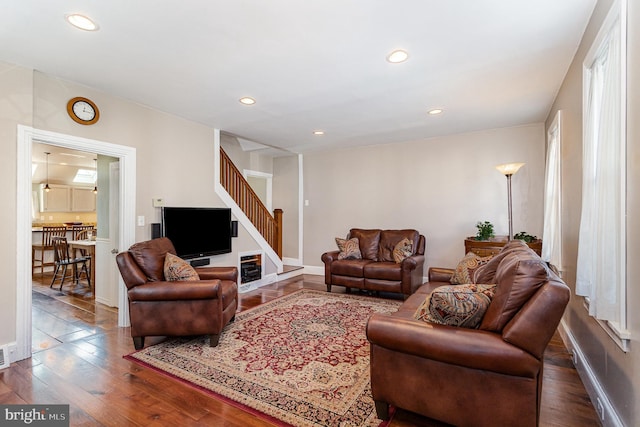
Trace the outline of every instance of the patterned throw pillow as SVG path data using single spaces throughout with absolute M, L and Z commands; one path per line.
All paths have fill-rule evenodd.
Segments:
M 453 275 L 449 281 L 453 284 L 461 284 L 474 283 L 474 272 L 481 266 L 490 261 L 493 256 L 481 257 L 472 252 L 468 252 L 462 260 L 458 264 Z
M 393 253 L 393 258 L 396 263 L 400 263 L 406 258 L 412 255 L 413 249 L 413 242 L 407 238 L 403 238 L 394 248 Z
M 495 292 L 496 284 L 464 284 L 462 285 L 447 285 L 436 288 L 424 301 L 414 314 L 415 319 L 431 323 L 469 328 L 478 328 Z
M 362 259 L 362 255 L 359 246 L 359 242 L 358 238 L 352 238 L 348 240 L 347 239 L 335 238 L 336 243 L 340 251 L 338 258 L 339 260 L 348 259 Z
M 164 266 L 164 272 L 165 280 L 170 281 L 193 281 L 200 280 L 197 272 L 190 264 L 177 256 L 170 253 L 167 253 L 165 257 Z

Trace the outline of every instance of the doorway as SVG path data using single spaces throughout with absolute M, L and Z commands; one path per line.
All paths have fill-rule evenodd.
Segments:
M 136 152 L 135 148 L 32 128 L 18 124 L 17 157 L 18 161 L 17 169 L 17 285 L 16 347 L 15 361 L 31 357 L 31 309 L 32 305 L 31 288 L 31 194 L 32 184 L 31 171 L 32 143 L 37 142 L 82 151 L 86 151 L 118 158 L 120 166 L 118 190 L 118 240 L 122 247 L 128 247 L 135 242 L 135 206 Z M 125 288 L 122 279 L 118 276 L 118 326 L 129 326 L 129 316 Z

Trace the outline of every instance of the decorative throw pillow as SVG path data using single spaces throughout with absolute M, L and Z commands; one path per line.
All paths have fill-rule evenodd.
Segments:
M 458 264 L 450 280 L 451 284 L 461 284 L 474 283 L 474 273 L 476 269 L 490 261 L 493 256 L 481 257 L 472 252 L 468 252 Z
M 496 284 L 464 284 L 462 285 L 446 285 L 434 289 L 417 310 L 414 315 L 415 319 L 438 324 L 471 328 L 478 328 L 495 292 Z
M 347 239 L 335 238 L 336 243 L 340 251 L 338 255 L 338 260 L 347 259 L 362 259 L 362 255 L 359 246 L 359 242 L 358 238 L 352 238 L 348 240 Z
M 413 251 L 413 242 L 407 238 L 403 238 L 394 248 L 393 253 L 393 258 L 396 263 L 400 263 L 406 258 L 412 255 Z
M 165 257 L 164 266 L 164 272 L 165 280 L 170 281 L 193 281 L 200 280 L 197 272 L 190 264 L 177 256 L 170 253 L 167 253 Z

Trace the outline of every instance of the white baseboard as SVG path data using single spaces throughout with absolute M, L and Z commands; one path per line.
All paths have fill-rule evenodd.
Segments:
M 269 274 L 262 278 L 258 280 L 242 284 L 239 285 L 238 290 L 239 293 L 244 293 L 252 291 L 266 285 L 273 283 L 277 281 L 277 274 L 273 273 L 274 274 Z
M 324 275 L 324 266 L 320 267 L 321 266 L 304 266 L 303 269 L 303 274 L 318 275 Z
M 577 371 L 593 404 L 600 421 L 604 427 L 625 427 L 607 396 L 603 388 L 589 363 L 568 326 L 563 318 L 560 324 L 558 330 L 568 350 L 573 356 L 573 361 Z

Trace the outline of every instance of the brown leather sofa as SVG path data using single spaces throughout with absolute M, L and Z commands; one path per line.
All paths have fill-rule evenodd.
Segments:
M 425 246 L 425 238 L 414 229 L 396 230 L 364 229 L 352 228 L 349 233 L 347 239 L 358 237 L 362 259 L 338 259 L 339 250 L 324 253 L 321 258 L 325 265 L 325 283 L 329 293 L 333 285 L 346 286 L 347 292 L 351 288 L 399 293 L 408 296 L 415 292 L 423 282 L 423 274 Z M 412 254 L 400 263 L 395 262 L 393 256 L 394 247 L 405 237 L 413 242 Z
M 196 268 L 200 281 L 165 281 L 163 269 L 166 253 L 176 254 L 174 247 L 170 240 L 164 237 L 134 244 L 125 252 L 119 253 L 116 257 L 116 261 L 127 288 L 131 326 L 131 334 L 136 349 L 143 349 L 145 336 L 173 336 L 210 335 L 210 346 L 216 346 L 223 328 L 234 318 L 238 305 L 238 289 L 237 284 L 238 272 L 236 267 L 202 267 Z
M 374 314 L 367 323 L 367 335 L 371 345 L 371 386 L 378 416 L 388 420 L 390 404 L 455 426 L 537 426 L 539 422 L 540 401 L 543 378 L 543 354 L 560 321 L 570 297 L 570 289 L 546 265 L 537 255 L 523 244 L 514 241 L 510 243 L 486 265 L 475 272 L 475 283 L 497 283 L 496 292 L 477 330 L 430 323 L 414 319 L 414 313 L 433 289 L 449 283 L 453 270 L 432 268 L 428 272 L 429 282 L 406 300 L 398 311 L 391 315 Z

